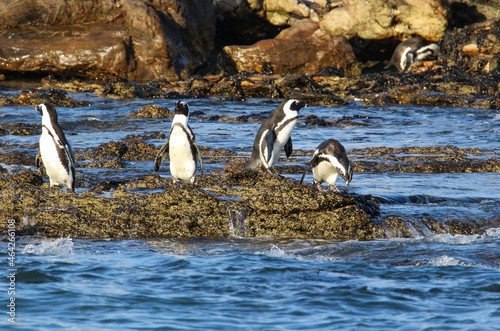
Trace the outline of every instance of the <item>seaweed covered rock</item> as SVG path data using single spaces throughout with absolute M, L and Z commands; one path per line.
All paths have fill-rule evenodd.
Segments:
M 76 100 L 68 96 L 66 91 L 59 89 L 51 89 L 44 89 L 40 90 L 30 89 L 22 91 L 19 95 L 6 97 L 0 97 L 0 106 L 34 106 L 42 103 L 49 102 L 55 106 L 66 107 L 78 107 L 91 105 L 91 102 Z
M 163 107 L 155 105 L 149 105 L 143 107 L 136 111 L 128 115 L 127 118 L 169 118 L 174 116 L 174 112 L 173 114 L 167 107 Z
M 440 61 L 449 66 L 456 66 L 467 70 L 478 71 L 485 73 L 491 72 L 500 67 L 500 22 L 497 18 L 455 29 L 446 33 L 440 42 Z
M 309 238 L 372 239 L 372 224 L 369 213 L 359 206 L 363 200 L 348 195 L 326 194 L 309 187 L 298 185 L 289 180 L 278 179 L 273 176 L 249 176 L 245 174 L 233 175 L 224 172 L 200 177 L 199 187 L 175 184 L 157 175 L 148 175 L 135 181 L 108 185 L 112 198 L 106 198 L 96 192 L 86 192 L 78 195 L 60 191 L 49 191 L 39 176 L 30 171 L 14 178 L 1 180 L 0 207 L 2 224 L 13 218 L 17 221 L 18 234 L 36 234 L 50 237 L 69 236 L 73 238 L 162 238 L 185 237 L 226 237 L 231 235 Z M 143 193 L 145 188 L 154 189 L 155 193 Z M 241 230 L 234 231 L 235 226 Z

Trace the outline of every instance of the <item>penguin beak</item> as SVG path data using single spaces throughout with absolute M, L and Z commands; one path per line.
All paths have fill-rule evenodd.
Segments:
M 303 102 L 299 101 L 298 107 L 299 105 L 300 109 L 308 107 L 308 104 L 305 102 Z
M 41 113 L 42 111 L 41 107 L 42 106 L 38 105 L 34 107 L 37 112 Z

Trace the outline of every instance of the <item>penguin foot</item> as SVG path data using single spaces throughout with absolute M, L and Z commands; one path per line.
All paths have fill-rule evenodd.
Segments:
M 341 193 L 339 189 L 333 184 L 331 184 L 329 190 L 332 191 L 333 191 L 337 193 Z
M 328 190 L 324 189 L 321 185 L 320 183 L 316 183 L 316 185 L 317 189 L 321 192 L 325 192 L 324 193 L 328 192 Z

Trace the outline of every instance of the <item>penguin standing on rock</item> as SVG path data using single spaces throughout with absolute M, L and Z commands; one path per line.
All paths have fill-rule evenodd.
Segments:
M 410 68 L 412 64 L 416 62 L 421 61 L 430 56 L 436 56 L 438 52 L 438 45 L 435 43 L 430 43 L 421 37 L 413 37 L 402 42 L 397 46 L 392 56 L 389 65 L 385 68 L 389 68 L 392 64 L 400 72 L 405 72 Z
M 200 153 L 195 141 L 195 137 L 191 129 L 188 124 L 189 112 L 188 104 L 182 101 L 178 101 L 175 105 L 175 115 L 173 119 L 169 137 L 163 147 L 160 149 L 155 158 L 154 167 L 155 171 L 159 171 L 160 166 L 168 152 L 170 158 L 170 170 L 174 183 L 180 180 L 186 183 L 194 184 L 196 167 L 198 161 L 200 165 L 201 174 L 203 174 L 203 166 Z
M 301 179 L 300 183 L 301 185 L 309 168 L 312 168 L 313 178 L 315 184 L 319 190 L 324 192 L 327 191 L 321 188 L 321 183 L 325 182 L 330 185 L 330 190 L 335 190 L 336 192 L 340 192 L 335 185 L 338 175 L 340 175 L 345 180 L 347 187 L 352 179 L 353 171 L 344 147 L 341 143 L 334 139 L 330 139 L 319 144 L 313 155 L 313 157 L 310 163 L 306 169 Z
M 56 110 L 52 104 L 48 103 L 43 103 L 35 107 L 35 110 L 41 113 L 42 117 L 42 132 L 39 143 L 39 151 L 35 158 L 35 162 L 38 168 L 43 164 L 50 179 L 50 189 L 57 185 L 63 185 L 69 191 L 74 192 L 75 186 L 75 168 L 73 152 L 63 132 L 58 123 L 58 116 Z
M 250 171 L 266 170 L 269 173 L 274 174 L 271 168 L 278 160 L 281 149 L 284 148 L 287 157 L 290 156 L 293 148 L 292 143 L 291 134 L 296 124 L 299 112 L 302 108 L 307 107 L 307 103 L 294 99 L 284 101 L 265 119 L 257 133 L 254 141 L 252 153 L 250 161 L 246 165 L 245 170 Z

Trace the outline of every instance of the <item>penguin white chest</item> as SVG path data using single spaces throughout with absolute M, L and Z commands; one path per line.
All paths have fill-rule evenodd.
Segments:
M 339 174 L 336 168 L 330 162 L 326 161 L 320 161 L 317 166 L 312 168 L 313 177 L 315 182 L 320 184 L 324 182 L 328 183 L 330 185 L 334 185 L 337 179 Z
M 274 144 L 270 163 L 271 165 L 275 164 L 278 160 L 280 152 L 289 139 L 297 121 L 296 116 L 294 120 L 288 121 L 284 121 L 284 125 L 278 125 L 275 130 L 277 134 L 276 139 Z
M 70 186 L 72 179 L 71 173 L 71 168 L 69 164 L 63 164 L 68 161 L 60 158 L 59 148 L 56 143 L 44 127 L 41 135 L 39 144 L 41 157 L 47 173 L 50 179 L 51 184 L 58 184 L 66 186 Z
M 181 180 L 185 182 L 193 182 L 196 168 L 196 164 L 195 157 L 192 152 L 189 138 L 184 130 L 178 127 L 174 127 L 170 135 L 169 147 L 170 163 L 170 171 L 174 180 Z

